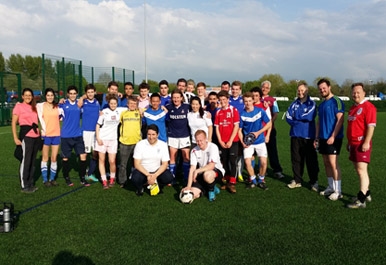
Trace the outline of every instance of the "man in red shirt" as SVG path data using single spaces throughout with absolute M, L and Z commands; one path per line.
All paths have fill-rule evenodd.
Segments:
M 348 208 L 366 208 L 366 203 L 371 201 L 369 186 L 370 182 L 367 167 L 370 162 L 370 158 L 372 147 L 372 138 L 376 123 L 376 109 L 374 105 L 365 99 L 364 83 L 354 83 L 352 86 L 352 98 L 355 104 L 350 108 L 348 116 L 347 136 L 348 140 L 347 149 L 350 154 L 349 158 L 353 163 L 355 169 L 359 177 L 360 186 L 360 190 L 355 198 L 353 198 L 353 202 L 347 205 Z
M 236 161 L 238 153 L 238 143 L 239 139 L 237 134 L 239 127 L 239 114 L 236 108 L 229 104 L 229 93 L 223 90 L 218 93 L 218 96 L 220 104 L 220 109 L 217 111 L 214 124 L 216 128 L 216 134 L 218 138 L 219 148 L 221 152 L 221 160 L 223 164 L 225 171 L 225 179 L 227 183 L 226 187 L 222 187 L 222 189 L 228 189 L 228 191 L 232 193 L 236 193 L 235 187 L 237 170 L 236 165 Z

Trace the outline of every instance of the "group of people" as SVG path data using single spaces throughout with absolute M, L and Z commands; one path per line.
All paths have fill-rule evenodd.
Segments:
M 247 188 L 259 187 L 264 190 L 268 189 L 265 179 L 269 162 L 275 177 L 280 179 L 284 177 L 277 150 L 275 122 L 279 111 L 276 99 L 270 96 L 271 83 L 267 80 L 262 82 L 261 86 L 242 94 L 242 83 L 238 81 L 221 83 L 221 92 L 211 92 L 206 96 L 206 84 L 200 81 L 197 85 L 182 78 L 177 81 L 177 88 L 169 94 L 169 83 L 165 80 L 159 81 L 159 92 L 150 94 L 150 86 L 146 83 L 139 84 L 139 97 L 133 96 L 134 86 L 129 82 L 124 84 L 124 94 L 118 93 L 118 84 L 113 81 L 108 84 L 108 93 L 104 94 L 101 105 L 95 97 L 96 89 L 91 83 L 86 86 L 84 95 L 78 97 L 78 89 L 74 86 L 67 87 L 67 99 L 55 102 L 55 92 L 49 88 L 45 91 L 46 102 L 36 104 L 31 90 L 27 88 L 22 91 L 23 102 L 16 104 L 13 111 L 12 130 L 15 143 L 22 152 L 20 171 L 21 188 L 24 193 L 36 192 L 37 188 L 34 184 L 33 175 L 39 140 L 43 139 L 41 170 L 44 187 L 57 186 L 57 159 L 60 144 L 63 176 L 68 186 L 74 186 L 68 174 L 71 169 L 69 160 L 73 149 L 79 158 L 78 169 L 81 185 L 90 186 L 89 181 L 100 181 L 104 190 L 112 187 L 117 183 L 124 188 L 130 178 L 138 196 L 142 195 L 146 186 L 150 189 L 150 195 L 157 195 L 165 186 L 175 184 L 179 166 L 182 166 L 184 190 L 191 190 L 196 198 L 206 196 L 212 202 L 220 191 L 216 184 L 222 189 L 236 194 L 236 180 L 244 181 L 242 174 L 244 167 L 248 173 Z M 301 187 L 303 182 L 304 164 L 306 164 L 311 189 L 319 192 L 317 151 L 322 155 L 329 186 L 319 193 L 334 201 L 342 197 L 341 186 L 341 177 L 338 160 L 343 138 L 344 104 L 338 97 L 332 94 L 330 83 L 326 78 L 318 81 L 318 88 L 324 100 L 318 107 L 308 94 L 307 83 L 298 83 L 297 98 L 286 111 L 286 120 L 290 126 L 292 171 L 294 179 L 287 185 L 290 189 Z M 349 142 L 347 147 L 360 180 L 360 191 L 349 208 L 366 208 L 366 202 L 371 200 L 367 170 L 371 151 L 371 140 L 376 122 L 376 108 L 365 99 L 364 85 L 358 82 L 352 86 L 352 96 L 355 104 L 349 113 L 347 135 Z M 94 176 L 98 164 L 100 179 Z M 20 124 L 20 132 L 18 136 L 16 124 Z M 119 149 L 119 159 L 117 174 L 117 154 Z M 86 158 L 90 153 L 89 164 Z M 108 163 L 106 168 L 106 152 Z M 41 130 L 39 134 L 39 121 Z

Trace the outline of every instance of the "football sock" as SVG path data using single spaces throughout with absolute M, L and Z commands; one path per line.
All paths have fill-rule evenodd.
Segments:
M 51 162 L 50 171 L 50 179 L 51 181 L 55 180 L 57 169 L 57 162 Z
M 175 171 L 176 165 L 174 164 L 169 164 L 169 169 L 172 174 L 173 174 L 174 178 L 177 177 L 175 175 Z
M 67 160 L 63 160 L 62 163 L 62 168 L 63 176 L 65 179 L 69 179 L 69 173 L 70 169 L 69 166 L 69 161 Z
M 42 160 L 41 165 L 41 170 L 43 182 L 47 182 L 48 180 L 48 173 L 47 166 L 47 162 L 43 162 Z
M 362 203 L 364 203 L 366 199 L 366 195 L 361 191 L 359 191 L 357 195 L 358 200 Z
M 259 183 L 263 183 L 265 179 L 265 176 L 260 176 L 259 174 L 259 180 L 258 181 Z
M 79 175 L 82 181 L 85 178 L 87 166 L 87 162 L 85 161 L 80 160 L 79 163 Z
M 107 181 L 107 179 L 106 174 L 102 175 L 101 174 L 101 178 L 103 182 Z
M 252 168 L 255 169 L 256 161 L 253 159 L 251 162 Z
M 337 180 L 337 182 L 338 192 L 341 193 L 341 180 Z

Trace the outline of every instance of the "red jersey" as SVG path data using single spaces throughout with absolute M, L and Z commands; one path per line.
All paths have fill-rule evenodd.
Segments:
M 225 109 L 220 108 L 217 112 L 216 112 L 214 125 L 219 127 L 219 131 L 221 136 L 221 140 L 224 142 L 230 141 L 229 140 L 232 134 L 234 127 L 234 125 L 239 123 L 240 122 L 239 118 L 239 114 L 238 110 L 234 107 L 230 105 Z M 234 142 L 238 142 L 239 140 L 237 132 L 236 135 L 233 141 Z
M 366 100 L 358 104 L 353 105 L 350 109 L 348 115 L 347 136 L 349 143 L 359 143 L 364 141 L 367 129 L 367 127 L 372 126 L 376 126 L 376 110 L 375 106 L 371 103 Z

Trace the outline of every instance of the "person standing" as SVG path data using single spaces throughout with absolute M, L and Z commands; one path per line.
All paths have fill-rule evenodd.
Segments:
M 241 143 L 244 149 L 243 152 L 246 169 L 249 175 L 249 184 L 246 188 L 253 188 L 257 186 L 264 190 L 268 189 L 265 182 L 265 175 L 267 167 L 267 147 L 266 147 L 264 134 L 271 126 L 271 121 L 266 113 L 263 109 L 254 106 L 253 96 L 252 92 L 246 92 L 243 97 L 245 108 L 240 115 L 240 126 L 238 134 Z M 253 167 L 252 166 L 252 157 L 256 151 L 260 164 L 258 178 L 256 181 L 256 175 Z M 245 136 L 250 134 L 254 135 L 254 140 L 249 143 L 245 141 Z
M 274 176 L 279 179 L 285 178 L 282 172 L 283 170 L 280 163 L 278 154 L 276 137 L 277 133 L 274 123 L 277 117 L 279 110 L 276 99 L 268 95 L 271 89 L 271 81 L 266 80 L 261 83 L 261 87 L 263 94 L 262 98 L 263 102 L 268 104 L 271 114 L 271 118 L 272 124 L 268 142 L 267 143 L 268 156 L 270 165 L 273 171 Z
M 192 190 L 195 199 L 207 193 L 209 201 L 214 201 L 217 194 L 221 192 L 217 186 L 216 188 L 216 183 L 220 183 L 225 171 L 221 163 L 219 153 L 218 147 L 214 144 L 208 141 L 205 131 L 201 130 L 197 130 L 194 135 L 197 145 L 191 151 L 191 155 L 189 175 L 187 186 L 182 190 Z
M 70 85 L 67 89 L 67 100 L 64 101 L 64 103 L 59 104 L 60 112 L 62 117 L 61 144 L 62 168 L 63 176 L 68 186 L 72 186 L 74 185 L 70 179 L 69 174 L 71 168 L 69 159 L 70 159 L 72 153 L 72 149 L 74 149 L 77 156 L 79 156 L 79 173 L 80 181 L 83 186 L 91 186 L 85 179 L 87 165 L 86 162 L 87 156 L 85 149 L 80 122 L 81 114 L 81 108 L 78 106 L 77 101 L 78 89 L 74 86 Z
M 158 136 L 161 141 L 167 142 L 166 122 L 167 112 L 168 112 L 166 108 L 162 105 L 161 101 L 161 96 L 157 93 L 153 93 L 150 97 L 150 106 L 143 114 L 142 122 L 144 127 L 154 124 L 158 126 L 159 132 Z
M 355 104 L 350 109 L 348 115 L 347 137 L 348 141 L 347 148 L 350 154 L 349 158 L 352 162 L 359 178 L 360 189 L 356 198 L 353 198 L 353 202 L 347 205 L 348 208 L 366 208 L 366 201 L 371 202 L 370 188 L 369 190 L 370 181 L 367 168 L 370 161 L 370 157 L 372 149 L 372 138 L 376 124 L 376 109 L 374 105 L 365 99 L 364 83 L 354 83 L 352 86 L 352 98 Z
M 299 82 L 297 90 L 297 94 L 298 98 L 289 106 L 286 115 L 286 121 L 291 126 L 290 133 L 291 140 L 290 144 L 292 168 L 294 178 L 287 186 L 291 189 L 301 187 L 302 185 L 304 169 L 304 164 L 306 164 L 307 170 L 309 177 L 309 183 L 312 190 L 318 192 L 318 178 L 319 168 L 316 150 L 314 146 L 315 134 L 316 129 L 315 120 L 317 109 L 315 101 L 312 100 L 308 94 L 308 87 L 306 82 Z
M 159 94 L 161 98 L 161 106 L 165 106 L 170 103 L 171 97 L 169 93 L 169 85 L 167 81 L 168 80 L 161 80 L 158 85 L 159 87 Z
M 216 113 L 214 123 L 218 142 L 221 156 L 221 160 L 225 169 L 225 181 L 227 182 L 226 186 L 222 186 L 222 189 L 227 189 L 231 193 L 236 193 L 236 189 L 235 187 L 236 183 L 237 169 L 237 160 L 239 144 L 239 139 L 238 135 L 239 123 L 240 116 L 238 110 L 234 107 L 229 104 L 229 98 L 230 96 L 228 92 L 223 90 L 218 93 L 219 103 L 220 101 L 220 107 Z
M 107 98 L 106 98 L 108 94 L 113 94 L 117 95 L 118 99 L 118 106 L 121 106 L 121 103 L 122 93 L 119 92 L 119 87 L 118 83 L 114 81 L 110 81 L 108 84 L 107 91 L 107 93 L 104 93 L 102 98 L 102 102 L 100 106 L 101 106 L 101 110 L 109 107 L 108 103 Z
M 343 138 L 344 105 L 341 99 L 332 93 L 331 88 L 330 81 L 324 78 L 319 80 L 317 84 L 321 95 L 325 100 L 319 105 L 318 112 L 318 121 L 316 124 L 316 138 L 313 145 L 318 148 L 320 154 L 322 154 L 323 160 L 328 181 L 328 186 L 325 190 L 320 192 L 320 195 L 328 196 L 329 199 L 335 201 L 343 197 L 341 191 L 341 173 L 338 162 L 338 158 L 341 149 Z
M 51 88 L 47 88 L 44 92 L 46 102 L 38 103 L 37 108 L 38 115 L 41 126 L 41 134 L 43 138 L 44 142 L 42 152 L 41 171 L 43 182 L 46 187 L 58 186 L 57 182 L 55 181 L 57 169 L 57 156 L 59 151 L 60 137 L 60 119 L 59 121 L 60 112 L 57 101 L 55 103 L 55 91 Z M 47 167 L 49 156 L 49 152 L 51 148 L 51 154 L 50 175 L 48 181 L 48 167 Z
M 191 112 L 189 112 L 187 117 L 188 119 L 188 123 L 190 128 L 192 143 L 192 147 L 196 146 L 195 136 L 195 132 L 199 130 L 203 130 L 206 134 L 209 142 L 212 142 L 213 126 L 211 115 L 210 113 L 204 110 L 201 104 L 201 100 L 196 96 L 191 98 Z
M 134 86 L 132 82 L 125 82 L 124 85 L 124 90 L 125 94 L 124 94 L 122 99 L 121 100 L 120 107 L 127 107 L 128 102 L 128 98 L 132 96 L 133 96 L 134 90 Z
M 20 160 L 19 175 L 20 183 L 22 192 L 27 193 L 34 193 L 38 188 L 34 186 L 35 161 L 39 147 L 39 140 L 41 142 L 38 125 L 38 116 L 33 92 L 29 87 L 22 90 L 22 102 L 15 105 L 12 115 L 12 123 L 11 123 L 13 138 L 16 145 L 15 156 Z M 17 124 L 19 124 L 20 128 L 19 134 L 17 134 Z

